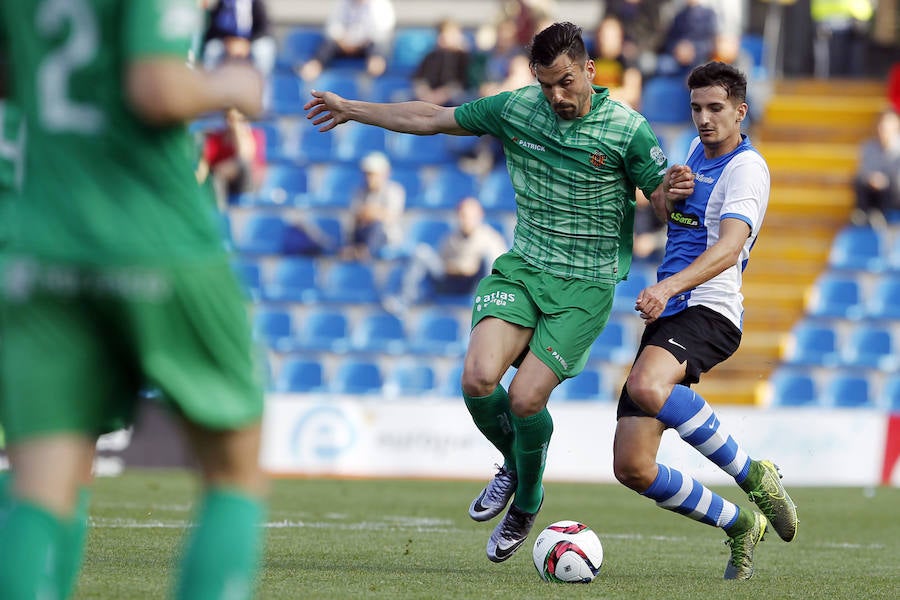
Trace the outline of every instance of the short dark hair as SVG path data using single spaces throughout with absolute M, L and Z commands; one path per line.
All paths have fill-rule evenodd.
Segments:
M 692 90 L 698 88 L 716 86 L 722 87 L 726 92 L 727 97 L 742 103 L 746 101 L 746 93 L 747 83 L 745 75 L 737 68 L 729 64 L 717 61 L 713 61 L 696 67 L 690 73 L 687 80 L 688 88 Z
M 582 28 L 569 22 L 554 23 L 535 35 L 530 46 L 530 65 L 533 69 L 538 66 L 548 67 L 560 56 L 565 54 L 575 62 L 580 64 L 586 61 L 588 57 L 582 33 Z

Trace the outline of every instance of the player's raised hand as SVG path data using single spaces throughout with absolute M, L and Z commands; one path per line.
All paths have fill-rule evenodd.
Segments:
M 319 131 L 327 131 L 349 120 L 346 104 L 348 103 L 344 98 L 332 92 L 315 90 L 311 90 L 312 99 L 307 102 L 304 106 L 304 110 L 308 110 L 306 118 L 312 121 L 312 125 L 320 126 Z
M 676 164 L 669 167 L 664 178 L 664 186 L 667 211 L 671 213 L 674 203 L 685 199 L 693 193 L 694 189 L 694 175 L 689 166 Z

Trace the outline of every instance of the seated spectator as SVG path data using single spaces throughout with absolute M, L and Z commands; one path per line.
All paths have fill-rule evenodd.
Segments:
M 635 109 L 639 109 L 642 89 L 642 74 L 636 63 L 624 54 L 624 30 L 618 18 L 613 16 L 606 16 L 600 22 L 595 30 L 594 51 L 594 59 L 595 73 L 593 84 L 609 88 L 610 97 L 623 103 Z
M 525 51 L 518 41 L 516 34 L 516 23 L 510 19 L 503 19 L 493 26 L 480 29 L 476 38 L 478 49 L 475 59 L 475 74 L 473 78 L 477 84 L 479 96 L 488 96 L 509 89 L 515 89 L 533 80 Z M 521 77 L 521 57 L 525 57 L 524 61 L 526 72 L 524 84 L 510 86 L 509 77 Z
M 412 85 L 414 99 L 443 106 L 458 105 L 470 99 L 469 82 L 471 55 L 461 26 L 455 20 L 445 19 L 438 24 L 436 46 L 424 56 L 412 75 Z
M 661 46 L 663 35 L 666 30 L 663 17 L 663 7 L 668 4 L 669 0 L 607 0 L 605 16 L 616 16 L 623 25 L 625 39 L 623 45 L 623 53 L 628 60 L 637 65 L 645 78 L 653 75 L 656 71 L 657 55 L 657 50 Z
M 886 212 L 900 209 L 900 116 L 892 109 L 886 109 L 879 117 L 877 124 L 877 136 L 867 140 L 861 146 L 857 173 L 854 177 L 855 207 L 850 220 L 857 225 L 868 224 L 875 227 L 883 227 L 886 223 Z
M 318 49 L 314 58 L 302 65 L 298 65 L 298 73 L 305 81 L 315 80 L 335 57 L 358 57 L 366 59 L 366 71 L 370 77 L 378 77 L 385 72 L 396 23 L 396 18 L 392 0 L 338 0 L 324 26 L 325 39 Z
M 694 67 L 709 61 L 713 53 L 718 29 L 718 16 L 713 9 L 703 5 L 702 0 L 686 0 L 685 5 L 675 15 L 667 31 L 662 48 L 658 56 L 656 75 L 675 76 L 686 75 Z
M 391 180 L 391 165 L 389 160 L 382 152 L 371 152 L 362 159 L 360 166 L 365 176 L 365 185 L 355 194 L 351 208 L 353 224 L 350 243 L 342 252 L 344 258 L 354 260 L 365 260 L 378 257 L 385 248 L 399 244 L 401 235 L 401 220 L 405 207 L 405 188 L 398 182 Z
M 202 56 L 204 68 L 213 69 L 227 59 L 249 59 L 264 76 L 268 76 L 273 70 L 277 52 L 277 46 L 274 38 L 269 31 L 269 23 L 265 4 L 263 0 L 219 0 L 207 10 L 207 27 L 203 36 Z
M 236 109 L 230 109 L 226 114 L 226 122 L 224 127 L 207 133 L 203 141 L 202 154 L 196 170 L 197 181 L 204 184 L 210 175 L 214 178 L 212 182 L 220 208 L 224 208 L 231 196 L 253 191 L 261 184 L 265 175 L 266 162 L 265 147 L 265 134 L 263 130 L 253 127 L 242 113 Z
M 479 280 L 488 273 L 494 260 L 508 249 L 508 244 L 499 232 L 484 222 L 484 211 L 480 202 L 474 197 L 468 197 L 461 200 L 457 207 L 457 227 L 440 242 L 438 249 L 428 244 L 420 244 L 413 251 L 408 268 L 404 273 L 399 296 L 390 296 L 385 299 L 385 308 L 393 312 L 402 312 L 410 305 L 423 301 L 423 287 L 429 284 L 436 294 L 456 295 L 474 292 Z
M 859 76 L 865 72 L 865 54 L 868 41 L 868 27 L 875 11 L 872 0 L 810 0 L 810 13 L 815 31 L 814 49 L 814 75 L 819 78 L 838 77 L 852 77 Z

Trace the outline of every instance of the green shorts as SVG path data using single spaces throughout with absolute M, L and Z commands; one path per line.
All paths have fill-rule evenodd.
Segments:
M 147 384 L 159 388 L 175 410 L 197 425 L 214 430 L 236 429 L 260 420 L 263 407 L 263 393 L 254 359 L 247 306 L 226 256 L 196 263 L 173 266 L 123 267 L 86 267 L 11 258 L 4 267 L 3 339 L 0 417 L 8 442 L 43 434 L 65 432 L 103 433 L 129 424 L 135 411 L 139 390 Z
M 573 377 L 581 372 L 587 362 L 592 344 L 603 330 L 610 316 L 615 288 L 612 284 L 572 278 L 564 278 L 547 273 L 528 263 L 515 252 L 507 252 L 494 262 L 492 273 L 480 281 L 477 288 L 472 317 L 473 328 L 485 316 L 495 317 L 511 323 L 535 329 L 528 348 L 562 380 Z

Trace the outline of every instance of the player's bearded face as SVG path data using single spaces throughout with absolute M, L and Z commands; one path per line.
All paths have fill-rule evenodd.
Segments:
M 590 108 L 590 97 L 592 92 L 591 81 L 593 77 L 593 64 L 591 60 L 584 65 L 575 63 L 567 55 L 561 55 L 548 67 L 537 65 L 533 71 L 553 111 L 562 119 L 571 120 L 586 115 Z

